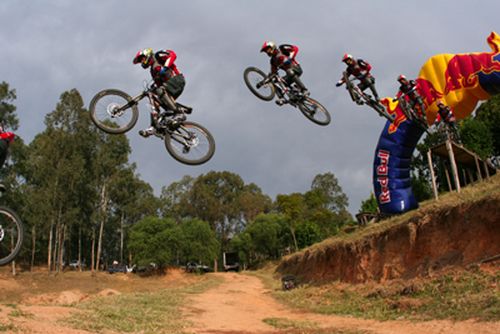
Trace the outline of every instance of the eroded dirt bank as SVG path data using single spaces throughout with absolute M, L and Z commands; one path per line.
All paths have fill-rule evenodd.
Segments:
M 465 266 L 482 260 L 486 258 L 500 254 L 500 195 L 496 195 L 469 203 L 464 203 L 451 207 L 434 207 L 420 211 L 407 220 L 390 227 L 376 231 L 364 236 L 324 243 L 303 252 L 292 255 L 281 262 L 277 269 L 280 274 L 294 274 L 305 282 L 316 282 L 338 280 L 351 283 L 359 283 L 371 280 L 380 281 L 398 278 L 408 279 L 419 276 L 425 276 L 432 272 L 451 265 Z

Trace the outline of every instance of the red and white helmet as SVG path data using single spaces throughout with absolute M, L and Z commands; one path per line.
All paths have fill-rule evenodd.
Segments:
M 133 60 L 133 64 L 141 63 L 141 67 L 145 68 L 149 67 L 152 63 L 153 57 L 153 52 L 152 48 L 147 48 L 137 52 L 137 53 Z
M 401 82 L 402 81 L 406 81 L 407 79 L 405 75 L 402 74 L 398 76 L 397 81 Z
M 354 59 L 352 55 L 347 53 L 345 53 L 342 59 L 343 62 L 347 62 L 348 60 L 353 61 Z
M 260 52 L 264 52 L 268 49 L 271 49 L 273 52 L 276 48 L 276 44 L 272 41 L 265 41 L 262 46 Z

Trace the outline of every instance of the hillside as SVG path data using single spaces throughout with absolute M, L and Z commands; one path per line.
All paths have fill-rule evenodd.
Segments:
M 438 201 L 430 200 L 423 203 L 419 209 L 383 221 L 357 230 L 353 233 L 336 236 L 285 258 L 281 261 L 276 270 L 279 274 L 293 274 L 300 278 L 301 282 L 312 282 L 339 281 L 353 283 L 360 283 L 368 281 L 382 281 L 399 278 L 407 279 L 428 275 L 450 266 L 467 266 L 500 254 L 500 173 L 488 180 L 463 189 L 460 194 L 452 193 L 442 195 Z

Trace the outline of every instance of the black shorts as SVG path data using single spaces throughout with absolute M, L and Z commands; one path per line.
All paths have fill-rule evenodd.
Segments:
M 168 93 L 172 98 L 177 99 L 182 93 L 184 89 L 185 85 L 185 80 L 183 75 L 181 74 L 180 74 L 173 77 L 163 84 Z

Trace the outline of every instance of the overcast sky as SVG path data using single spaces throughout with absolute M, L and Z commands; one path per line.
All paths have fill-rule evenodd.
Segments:
M 211 170 L 236 172 L 248 183 L 253 182 L 274 199 L 276 195 L 308 191 L 315 175 L 328 172 L 335 173 L 349 199 L 351 213 L 356 213 L 362 200 L 367 198 L 372 190 L 373 153 L 385 121 L 369 109 L 353 104 L 344 88 L 334 87 L 344 67 L 340 60 L 346 51 L 371 63 L 380 96 L 393 96 L 397 89 L 396 77 L 402 73 L 414 78 L 426 59 L 434 54 L 490 51 L 485 39 L 492 30 L 500 33 L 500 0 L 465 1 L 393 0 L 364 1 L 310 0 L 305 1 L 285 0 L 260 1 L 242 0 L 126 1 L 3 0 L 0 4 L 0 43 L 1 47 L 0 80 L 8 82 L 17 92 L 16 106 L 20 121 L 19 135 L 28 143 L 44 128 L 44 115 L 54 110 L 62 92 L 75 88 L 83 95 L 86 108 L 95 93 L 106 88 L 122 89 L 131 95 L 139 93 L 150 73 L 131 63 L 138 49 L 173 49 L 178 55 L 176 64 L 186 77 L 187 85 L 179 101 L 195 108 L 190 119 L 206 126 L 214 135 L 217 147 L 214 157 L 205 165 L 193 167 L 180 164 L 168 155 L 161 140 L 154 138 L 144 139 L 136 133 L 149 125 L 147 105 L 141 104 L 139 122 L 127 135 L 132 145 L 131 161 L 137 163 L 137 171 L 145 181 L 151 184 L 158 196 L 161 188 L 189 174 L 195 177 Z M 302 78 L 314 98 L 323 103 L 332 115 L 332 123 L 326 127 L 316 126 L 291 106 L 279 107 L 272 102 L 264 102 L 253 96 L 243 83 L 242 72 L 248 66 L 256 66 L 268 71 L 268 57 L 258 52 L 264 40 L 294 44 L 299 47 L 298 59 L 304 71 Z

